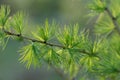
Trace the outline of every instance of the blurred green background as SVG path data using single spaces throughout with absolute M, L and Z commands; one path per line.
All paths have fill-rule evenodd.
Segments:
M 35 24 L 37 24 L 44 23 L 44 22 L 46 18 L 50 21 L 54 20 L 61 24 L 73 24 L 78 23 L 82 26 L 86 26 L 88 19 L 86 16 L 89 12 L 87 5 L 91 0 L 0 0 L 0 5 L 5 4 L 10 5 L 11 7 L 11 11 L 12 11 L 11 15 L 15 13 L 16 11 L 21 10 L 25 10 L 29 15 L 29 19 L 30 23 Z M 10 40 L 8 43 L 7 48 L 6 47 L 5 51 L 0 51 L 0 80 L 62 80 L 59 75 L 57 75 L 55 71 L 51 69 L 49 71 L 48 68 L 45 66 L 41 67 L 43 68 L 37 69 L 32 68 L 29 70 L 27 70 L 24 65 L 25 64 L 20 64 L 18 60 L 19 58 L 19 53 L 16 51 L 20 50 L 18 49 L 24 44 L 16 41 Z

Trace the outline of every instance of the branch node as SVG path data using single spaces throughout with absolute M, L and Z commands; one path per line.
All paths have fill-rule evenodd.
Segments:
M 116 17 L 112 17 L 112 20 L 116 20 Z
M 46 44 L 48 42 L 44 41 L 42 42 Z

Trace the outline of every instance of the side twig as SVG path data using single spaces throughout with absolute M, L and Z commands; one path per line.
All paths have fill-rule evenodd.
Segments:
M 113 29 L 117 31 L 120 36 L 120 30 L 119 25 L 117 21 L 117 18 L 113 16 L 112 12 L 110 11 L 108 7 L 106 7 L 105 10 L 111 19 L 113 23 L 115 28 Z M 103 2 L 103 0 L 101 0 L 99 1 Z

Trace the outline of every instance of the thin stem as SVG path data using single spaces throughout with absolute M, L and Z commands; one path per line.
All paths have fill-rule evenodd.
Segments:
M 112 14 L 108 8 L 105 9 L 106 11 L 110 17 L 115 27 L 114 29 L 118 32 L 119 36 L 120 35 L 120 31 L 119 24 L 118 25 L 117 20 Z
M 107 12 L 113 23 L 115 28 L 113 29 L 117 31 L 120 36 L 120 30 L 119 25 L 117 21 L 117 18 L 113 16 L 111 11 L 110 11 L 108 7 L 106 7 L 105 10 Z M 103 0 L 99 0 L 102 2 L 103 2 Z
M 29 40 L 33 42 L 36 42 L 44 44 L 51 46 L 53 46 L 61 48 L 66 48 L 63 46 L 51 43 L 45 42 L 46 41 L 41 41 L 36 39 L 28 38 L 30 37 L 23 36 L 20 34 L 13 33 L 5 30 L 3 31 L 8 35 L 19 37 L 23 38 L 24 39 Z
M 19 37 L 33 42 L 37 42 L 43 44 L 50 46 L 59 47 L 59 48 L 68 49 L 67 47 L 61 45 L 45 42 L 47 41 L 42 41 L 35 39 L 24 36 L 20 34 L 18 34 L 11 32 L 8 31 L 3 28 L 3 31 L 8 35 Z M 86 55 L 90 54 L 84 50 L 78 49 L 76 50 L 84 54 L 88 54 Z

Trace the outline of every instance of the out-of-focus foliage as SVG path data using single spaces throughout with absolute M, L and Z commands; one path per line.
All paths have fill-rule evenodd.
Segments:
M 106 3 L 104 2 L 99 1 L 101 0 L 93 0 L 93 3 L 89 5 L 89 8 L 94 11 L 99 12 L 99 13 L 104 11 L 106 7 Z

